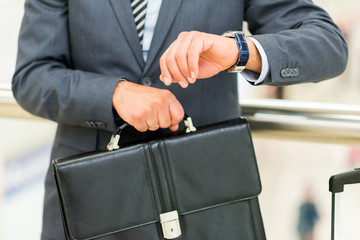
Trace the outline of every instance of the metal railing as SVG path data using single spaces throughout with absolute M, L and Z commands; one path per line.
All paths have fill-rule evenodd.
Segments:
M 254 136 L 263 137 L 296 140 L 321 142 L 360 145 L 360 106 L 355 105 L 322 103 L 290 101 L 286 100 L 242 100 L 241 105 L 243 114 L 249 121 Z
M 276 139 L 296 140 L 334 143 L 360 145 L 360 106 L 355 105 L 335 104 L 307 102 L 290 101 L 286 100 L 271 100 L 241 100 L 240 103 L 243 115 L 248 119 L 254 136 Z M 0 117 L 30 119 L 37 120 L 41 119 L 30 114 L 20 108 L 15 101 L 9 88 L 5 88 L 0 86 Z
M 32 115 L 21 108 L 16 102 L 10 89 L 11 89 L 10 83 L 8 83 L 0 82 L 0 118 L 14 118 L 38 120 L 43 119 Z

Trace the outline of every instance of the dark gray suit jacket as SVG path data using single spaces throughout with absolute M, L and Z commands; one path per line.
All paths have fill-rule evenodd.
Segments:
M 327 13 L 307 0 L 163 0 L 159 16 L 147 62 L 144 62 L 131 11 L 130 0 L 27 0 L 19 41 L 18 61 L 13 81 L 13 92 L 20 105 L 31 113 L 59 122 L 52 155 L 52 159 L 104 147 L 115 128 L 112 106 L 112 95 L 115 86 L 121 77 L 137 83 L 150 85 L 157 88 L 165 88 L 164 84 L 158 80 L 160 74 L 159 57 L 176 38 L 180 32 L 194 30 L 218 34 L 231 30 L 241 30 L 244 19 L 249 23 L 249 28 L 266 52 L 270 65 L 270 73 L 264 84 L 281 85 L 312 81 L 316 82 L 340 74 L 345 68 L 347 60 L 347 46 L 344 38 Z M 188 114 L 192 116 L 196 126 L 232 118 L 239 116 L 236 75 L 223 72 L 209 80 L 201 80 L 184 90 L 175 84 L 168 87 L 176 96 Z M 46 181 L 46 188 L 43 229 L 43 239 L 64 239 L 53 178 L 50 169 Z M 297 68 L 299 74 L 287 75 L 286 68 L 293 69 Z

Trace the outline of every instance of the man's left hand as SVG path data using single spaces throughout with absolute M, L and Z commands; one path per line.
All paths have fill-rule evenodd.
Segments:
M 191 84 L 195 83 L 196 79 L 209 78 L 219 73 L 219 72 L 227 69 L 234 65 L 237 61 L 239 53 L 235 39 L 227 38 L 222 36 L 200 32 L 193 31 L 191 32 L 181 32 L 178 37 L 169 47 L 164 53 L 160 59 L 160 67 L 161 71 L 160 80 L 169 85 L 172 83 L 179 83 L 181 87 L 186 88 L 191 82 Z M 261 71 L 261 58 L 256 48 L 251 40 L 246 39 L 249 47 L 250 57 L 248 63 L 253 64 L 255 59 L 258 69 L 249 69 L 255 71 Z M 253 58 L 255 54 L 258 54 L 258 59 Z

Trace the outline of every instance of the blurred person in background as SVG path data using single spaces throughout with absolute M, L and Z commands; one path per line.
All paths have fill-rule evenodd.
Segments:
M 313 192 L 311 187 L 308 187 L 305 192 L 305 198 L 299 209 L 298 227 L 297 227 L 300 240 L 314 240 L 314 229 L 317 222 L 319 218 L 318 211 L 316 206 L 314 200 Z
M 213 123 L 239 117 L 237 78 L 236 72 L 240 72 L 248 82 L 254 85 L 266 84 L 280 86 L 305 82 L 317 82 L 339 75 L 344 71 L 347 61 L 347 45 L 341 32 L 326 12 L 308 0 L 206 0 L 179 0 L 175 1 L 163 0 L 136 1 L 124 0 L 92 1 L 85 0 L 27 0 L 19 40 L 18 60 L 13 80 L 13 93 L 20 105 L 31 113 L 57 122 L 58 126 L 51 157 L 52 159 L 105 148 L 111 135 L 122 122 L 128 122 L 135 129 L 122 133 L 121 141 L 130 141 L 155 135 L 163 135 L 178 129 L 185 111 L 190 115 L 197 126 Z M 51 165 L 46 176 L 42 240 L 64 239 L 55 185 Z M 246 37 L 235 31 L 226 36 L 221 35 L 230 30 L 242 31 L 243 21 L 247 21 L 252 37 Z M 134 13 L 147 7 L 140 15 Z

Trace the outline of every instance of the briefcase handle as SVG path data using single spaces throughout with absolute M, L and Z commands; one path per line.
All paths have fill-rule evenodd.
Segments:
M 110 141 L 107 146 L 107 150 L 110 151 L 116 150 L 120 148 L 118 144 L 120 139 L 120 137 L 122 130 L 126 128 L 126 127 L 130 125 L 127 123 L 123 123 L 112 135 Z M 196 130 L 195 126 L 193 124 L 191 117 L 190 117 L 186 114 L 184 114 L 184 118 L 183 120 L 186 128 L 185 131 L 186 133 L 195 132 Z

